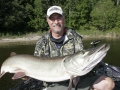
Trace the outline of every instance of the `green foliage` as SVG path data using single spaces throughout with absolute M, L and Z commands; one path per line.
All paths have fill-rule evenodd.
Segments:
M 116 11 L 114 4 L 111 0 L 100 0 L 96 5 L 92 11 L 90 15 L 91 15 L 92 19 L 92 22 L 91 22 L 94 27 L 97 27 L 98 30 L 106 30 L 114 28 L 115 25 Z
M 1 0 L 0 3 L 0 33 L 3 33 L 5 36 L 7 33 L 14 34 L 20 34 L 29 32 L 33 31 L 37 32 L 38 31 L 43 31 L 41 32 L 48 30 L 48 25 L 46 21 L 46 13 L 48 8 L 53 5 L 57 5 L 61 6 L 64 12 L 65 18 L 66 19 L 65 22 L 66 26 L 73 28 L 76 30 L 99 30 L 104 30 L 102 31 L 111 30 L 116 28 L 120 28 L 120 0 Z
M 116 7 L 116 27 L 119 28 L 120 28 L 120 5 Z
M 4 1 L 2 0 L 1 3 L 1 7 L 0 14 L 1 12 L 0 24 L 1 28 L 0 28 L 2 32 L 6 33 L 5 34 L 9 32 L 10 33 L 16 34 L 17 33 L 20 31 L 21 32 L 26 32 L 23 30 L 27 27 L 27 23 L 30 19 L 29 18 L 32 14 L 31 10 L 32 10 L 31 4 L 29 4 L 30 2 L 28 3 L 27 1 L 23 0 L 8 0 Z
M 42 0 L 35 0 L 34 3 L 33 13 L 34 15 L 29 19 L 31 19 L 29 23 L 28 21 L 28 25 L 31 27 L 35 28 L 36 30 L 40 30 L 41 28 L 41 30 L 46 27 L 46 22 L 45 24 L 46 18 L 46 14 L 44 14 L 45 8 L 43 8 L 44 6 L 44 4 L 42 4 Z

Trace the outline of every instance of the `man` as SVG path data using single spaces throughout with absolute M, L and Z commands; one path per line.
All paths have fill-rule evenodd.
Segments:
M 48 32 L 44 35 L 37 41 L 34 54 L 35 56 L 46 57 L 55 57 L 68 55 L 76 53 L 83 50 L 83 46 L 82 37 L 77 33 L 73 30 L 64 26 L 65 18 L 62 10 L 61 7 L 57 6 L 51 6 L 47 11 L 47 21 L 50 28 Z M 112 79 L 108 77 L 104 76 L 95 75 L 91 75 L 90 73 L 86 75 L 80 77 L 80 81 L 78 82 L 77 89 L 80 90 L 89 90 L 87 89 L 94 90 L 112 90 L 114 87 L 114 83 Z M 67 90 L 69 82 L 69 80 L 60 82 L 53 83 L 43 82 L 38 80 L 32 79 L 30 79 L 27 84 L 25 84 L 23 83 L 11 90 Z M 73 86 L 72 90 L 75 90 Z
M 47 11 L 47 21 L 50 28 L 47 34 L 46 34 L 40 38 L 36 44 L 34 55 L 36 56 L 45 57 L 50 57 L 63 56 L 71 54 L 73 54 L 82 50 L 83 50 L 83 48 L 82 37 L 73 30 L 64 26 L 65 18 L 62 10 L 61 7 L 57 6 L 51 6 Z M 112 90 L 114 87 L 114 83 L 112 79 L 108 77 L 104 76 L 93 75 L 87 74 L 88 75 L 81 76 L 81 78 L 77 86 L 78 90 L 89 90 L 87 89 L 94 90 Z M 65 85 L 59 85 L 59 83 L 56 83 L 58 84 L 53 87 L 52 88 L 49 84 L 47 87 L 47 90 L 67 90 L 67 87 L 68 83 Z M 64 83 L 63 81 L 62 83 Z

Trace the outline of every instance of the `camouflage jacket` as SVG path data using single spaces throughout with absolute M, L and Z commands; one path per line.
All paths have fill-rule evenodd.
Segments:
M 71 54 L 73 54 L 82 50 L 83 50 L 83 48 L 82 37 L 77 33 L 73 30 L 68 28 L 66 28 L 66 33 L 65 38 L 63 44 L 59 50 L 56 45 L 52 40 L 51 42 L 50 35 L 51 33 L 49 32 L 47 33 L 43 36 L 37 41 L 34 54 L 35 56 L 50 57 L 63 56 Z

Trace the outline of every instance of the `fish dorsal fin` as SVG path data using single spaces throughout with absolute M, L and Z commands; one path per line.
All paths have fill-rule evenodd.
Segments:
M 17 54 L 15 52 L 11 52 L 10 55 L 11 56 L 13 56 Z
M 13 79 L 18 79 L 26 76 L 27 75 L 23 72 L 17 72 L 17 74 L 16 72 L 12 78 Z

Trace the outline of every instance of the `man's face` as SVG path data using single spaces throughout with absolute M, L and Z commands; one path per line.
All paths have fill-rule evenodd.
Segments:
M 55 33 L 59 33 L 63 30 L 64 24 L 64 17 L 62 15 L 55 13 L 53 14 L 48 18 L 47 19 L 48 24 L 51 30 Z

